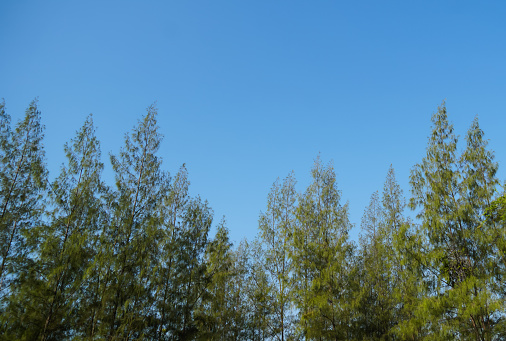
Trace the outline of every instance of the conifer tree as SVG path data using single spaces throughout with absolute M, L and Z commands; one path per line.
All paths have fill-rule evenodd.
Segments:
M 420 296 L 418 291 L 422 275 L 417 260 L 413 258 L 413 250 L 419 252 L 419 239 L 417 239 L 415 225 L 403 215 L 406 205 L 402 190 L 396 180 L 394 169 L 391 164 L 384 184 L 381 202 L 383 214 L 384 232 L 384 242 L 390 265 L 390 284 L 392 291 L 394 305 L 391 309 L 395 319 L 394 324 L 390 329 L 389 336 L 404 339 L 411 339 L 416 340 L 420 335 L 420 327 L 415 324 L 410 326 L 410 322 L 414 322 L 413 314 L 414 308 L 418 303 Z
M 250 246 L 244 239 L 234 251 L 233 271 L 234 275 L 232 279 L 231 301 L 234 308 L 234 313 L 232 318 L 231 335 L 230 340 L 251 340 L 256 332 L 253 327 L 254 312 L 255 310 L 250 301 L 250 282 L 249 278 L 251 271 L 250 261 L 251 257 Z
M 362 232 L 360 239 L 361 247 L 361 252 L 360 256 L 363 263 L 362 272 L 360 279 L 362 283 L 360 292 L 361 300 L 360 306 L 363 311 L 361 328 L 365 336 L 369 340 L 379 340 L 385 338 L 395 323 L 395 303 L 393 299 L 393 267 L 388 232 L 385 220 L 385 213 L 381 204 L 378 192 L 374 192 L 371 198 L 370 203 L 364 213 L 361 226 Z
M 420 208 L 418 216 L 422 223 L 421 230 L 428 243 L 419 256 L 425 275 L 424 279 L 428 293 L 419 307 L 419 316 L 426 316 L 425 324 L 430 332 L 431 337 L 448 338 L 474 338 L 480 340 L 491 340 L 496 320 L 498 304 L 489 289 L 492 268 L 486 263 L 493 255 L 492 248 L 485 236 L 488 232 L 486 228 L 480 228 L 485 208 L 490 204 L 497 182 L 495 175 L 498 166 L 493 162 L 493 154 L 486 150 L 486 142 L 476 119 L 467 134 L 467 147 L 460 157 L 457 154 L 457 140 L 447 116 L 446 108 L 444 103 L 432 117 L 433 129 L 427 148 L 427 155 L 422 162 L 414 167 L 411 176 L 412 197 L 410 204 L 413 209 Z
M 33 100 L 30 104 L 25 113 L 24 119 L 16 124 L 15 130 L 11 132 L 10 123 L 10 117 L 5 111 L 5 102 L 0 103 L 0 179 L 1 183 L 0 194 L 0 297 L 4 297 L 10 292 L 9 284 L 20 271 L 19 265 L 26 265 L 24 260 L 28 252 L 26 240 L 23 236 L 29 233 L 28 231 L 37 221 L 41 214 L 41 198 L 46 185 L 46 179 L 47 173 L 44 162 L 45 155 L 42 143 L 44 128 L 41 123 L 40 112 L 37 108 L 37 101 Z
M 490 340 L 495 333 L 497 324 L 505 318 L 496 313 L 500 310 L 504 311 L 504 294 L 496 296 L 498 292 L 488 286 L 490 282 L 495 282 L 493 278 L 500 266 L 500 259 L 495 257 L 498 238 L 500 234 L 496 227 L 483 224 L 484 216 L 487 209 L 491 204 L 499 182 L 496 176 L 498 165 L 494 160 L 494 154 L 487 149 L 488 141 L 484 139 L 484 134 L 476 117 L 472 123 L 466 135 L 466 148 L 459 160 L 463 175 L 461 194 L 464 219 L 463 239 L 464 257 L 468 263 L 467 268 L 471 268 L 468 288 L 472 287 L 467 294 L 462 296 L 466 303 L 465 314 L 470 316 L 471 324 L 473 328 L 472 337 Z M 477 302 L 483 306 L 476 307 Z
M 199 338 L 203 340 L 219 340 L 232 339 L 233 335 L 234 314 L 237 309 L 234 304 L 233 285 L 233 277 L 237 275 L 234 269 L 234 258 L 231 243 L 228 236 L 228 230 L 223 219 L 218 226 L 215 237 L 208 245 L 206 252 L 207 276 L 210 280 L 204 299 L 197 317 L 199 328 Z
M 292 253 L 297 286 L 296 291 L 296 303 L 300 313 L 300 327 L 306 339 L 314 339 L 321 338 L 338 340 L 349 338 L 350 326 L 352 321 L 350 304 L 351 300 L 350 289 L 347 285 L 351 271 L 349 265 L 353 252 L 352 246 L 348 241 L 348 232 L 351 227 L 348 218 L 348 205 L 340 205 L 340 193 L 337 188 L 335 174 L 332 164 L 324 167 L 318 157 L 312 169 L 313 181 L 304 194 L 300 197 L 297 212 L 298 225 L 294 231 Z
M 268 257 L 260 240 L 257 238 L 250 246 L 250 255 L 248 267 L 247 286 L 247 298 L 250 309 L 250 316 L 248 329 L 250 334 L 249 339 L 254 340 L 270 340 L 276 333 L 275 309 L 274 286 L 268 275 L 266 261 Z
M 412 272 L 408 264 L 410 260 L 409 255 L 405 251 L 406 242 L 400 234 L 406 232 L 410 225 L 403 215 L 405 204 L 401 189 L 396 180 L 394 169 L 390 165 L 384 185 L 381 199 L 378 192 L 373 193 L 369 206 L 365 210 L 362 220 L 362 233 L 360 239 L 361 247 L 359 257 L 361 264 L 359 272 L 360 292 L 358 306 L 361 311 L 361 316 L 358 330 L 368 339 L 386 339 L 396 337 L 406 338 L 406 335 L 401 335 L 399 329 L 405 320 L 409 320 L 413 305 L 416 304 L 418 283 L 417 278 L 418 274 Z
M 18 122 L 14 130 L 10 129 L 10 117 L 5 111 L 5 103 L 0 103 L 0 279 L 0 334 L 3 339 L 15 339 L 26 334 L 26 327 L 19 318 L 26 311 L 21 298 L 24 294 L 19 283 L 25 283 L 38 278 L 33 266 L 37 243 L 37 236 L 34 229 L 41 221 L 44 193 L 46 185 L 47 173 L 44 162 L 44 152 L 42 143 L 43 135 L 43 127 L 40 121 L 40 112 L 37 108 L 37 102 L 33 101 L 26 110 L 24 119 Z
M 292 173 L 280 184 L 278 179 L 274 184 L 269 194 L 266 214 L 262 213 L 259 220 L 260 237 L 264 248 L 264 258 L 265 270 L 269 276 L 269 280 L 272 284 L 273 306 L 273 311 L 274 315 L 272 321 L 274 324 L 271 328 L 277 339 L 283 341 L 292 336 L 293 332 L 293 317 L 292 296 L 293 292 L 292 269 L 292 261 L 289 256 L 289 249 L 291 242 L 291 238 L 295 224 L 295 216 L 296 192 L 294 187 L 296 182 Z
M 198 324 L 196 318 L 196 314 L 200 309 L 201 304 L 203 304 L 203 297 L 211 279 L 207 276 L 206 263 L 204 258 L 208 243 L 208 236 L 212 223 L 213 217 L 213 213 L 207 202 L 197 197 L 190 200 L 184 214 L 180 234 L 180 240 L 177 251 L 176 268 L 177 273 L 176 284 L 176 294 L 173 298 L 172 303 L 177 313 L 171 323 L 172 339 L 190 340 L 198 335 Z
M 205 255 L 209 245 L 208 235 L 213 219 L 213 213 L 206 200 L 202 201 L 200 197 L 192 198 L 188 195 L 189 182 L 187 168 L 183 165 L 174 180 L 166 197 L 162 209 L 162 225 L 158 232 L 159 237 L 158 248 L 156 252 L 156 265 L 153 270 L 153 279 L 154 303 L 153 310 L 150 315 L 150 324 L 146 335 L 153 339 L 167 340 L 192 339 L 198 337 L 206 291 L 212 279 L 207 270 Z
M 178 283 L 177 278 L 178 269 L 177 268 L 181 238 L 182 224 L 185 211 L 190 198 L 188 194 L 189 186 L 188 173 L 184 164 L 178 172 L 170 186 L 170 190 L 165 199 L 164 206 L 162 210 L 163 218 L 163 227 L 160 232 L 160 240 L 157 259 L 158 263 L 155 269 L 154 277 L 155 293 L 155 307 L 153 316 L 154 334 L 152 337 L 161 340 L 166 339 L 170 335 L 171 327 L 171 321 L 176 321 L 178 312 L 175 308 L 173 301 L 177 294 Z
M 156 118 L 157 112 L 155 106 L 149 106 L 147 113 L 130 134 L 125 135 L 125 144 L 118 156 L 112 155 L 111 160 L 116 180 L 116 192 L 109 194 L 109 221 L 105 235 L 108 240 L 103 242 L 99 261 L 105 274 L 100 291 L 102 306 L 98 330 L 99 335 L 110 339 L 141 338 L 145 336 L 149 322 L 147 318 L 150 314 L 153 304 L 152 276 L 156 262 L 156 254 L 162 217 L 161 207 L 169 190 L 169 176 L 161 168 L 161 159 L 156 156 L 162 137 L 158 130 Z
M 93 241 L 98 230 L 100 204 L 97 196 L 101 189 L 100 174 L 103 166 L 100 160 L 100 146 L 94 134 L 93 120 L 90 116 L 70 144 L 65 144 L 65 151 L 68 161 L 62 168 L 60 176 L 51 184 L 51 190 L 49 196 L 51 210 L 48 223 L 36 227 L 39 244 L 36 252 L 38 256 L 34 266 L 38 276 L 20 283 L 21 297 L 18 298 L 24 307 L 24 314 L 20 317 L 27 329 L 26 335 L 37 335 L 40 340 L 69 338 L 76 331 L 83 302 L 82 297 L 82 289 L 85 285 L 85 274 L 94 257 Z

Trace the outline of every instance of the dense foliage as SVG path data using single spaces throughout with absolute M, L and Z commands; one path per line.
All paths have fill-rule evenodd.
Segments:
M 0 340 L 126 340 L 130 339 L 169 340 L 496 340 L 506 339 L 506 197 L 496 176 L 498 166 L 476 119 L 471 124 L 462 153 L 443 104 L 432 117 L 432 129 L 425 156 L 411 171 L 409 200 L 405 199 L 391 166 L 382 192 L 374 192 L 363 215 L 359 242 L 350 241 L 348 203 L 342 203 L 333 166 L 316 159 L 311 172 L 312 183 L 299 194 L 293 173 L 273 184 L 265 211 L 260 214 L 258 239 L 232 246 L 224 218 L 216 226 L 212 237 L 213 212 L 206 200 L 190 196 L 188 173 L 184 164 L 173 178 L 163 168 L 158 152 L 162 139 L 157 122 L 157 109 L 153 105 L 126 137 L 120 152 L 109 157 L 116 179 L 113 187 L 101 181 L 102 162 L 99 142 L 90 115 L 74 138 L 63 146 L 67 159 L 54 181 L 49 182 L 45 162 L 41 116 L 35 101 L 30 104 L 23 119 L 13 125 L 2 101 L 0 112 Z M 404 210 L 409 206 L 417 216 L 410 220 Z

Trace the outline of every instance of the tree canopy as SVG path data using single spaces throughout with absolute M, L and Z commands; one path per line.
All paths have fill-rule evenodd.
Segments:
M 44 131 L 36 100 L 28 105 L 24 118 L 12 124 L 3 101 L 0 106 L 0 340 L 287 340 L 497 340 L 506 339 L 506 196 L 497 177 L 498 165 L 476 118 L 471 124 L 462 147 L 443 103 L 432 116 L 432 129 L 425 154 L 411 170 L 408 199 L 397 180 L 393 166 L 388 170 L 382 191 L 373 191 L 362 218 L 358 242 L 350 238 L 349 202 L 343 202 L 333 163 L 325 163 L 318 155 L 311 170 L 311 184 L 299 191 L 294 173 L 274 182 L 258 220 L 258 238 L 233 245 L 225 217 L 216 221 L 210 203 L 198 196 L 190 196 L 189 170 L 183 164 L 173 177 L 164 167 L 159 151 L 163 138 L 157 123 L 158 108 L 151 106 L 127 135 L 119 152 L 109 156 L 116 182 L 107 185 L 102 179 L 103 161 L 91 114 L 64 148 L 66 160 L 55 179 L 50 182 L 43 145 Z M 410 208 L 417 218 L 410 218 L 405 209 Z

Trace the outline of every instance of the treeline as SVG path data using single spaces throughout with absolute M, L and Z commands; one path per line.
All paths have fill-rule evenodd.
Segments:
M 104 166 L 91 115 L 64 149 L 67 159 L 55 181 L 49 182 L 43 146 L 43 128 L 36 101 L 31 103 L 21 121 L 12 125 L 4 103 L 0 103 L 0 340 L 125 340 L 130 339 L 175 340 L 506 340 L 506 262 L 506 196 L 500 194 L 496 163 L 476 119 L 467 133 L 465 147 L 459 152 L 457 140 L 443 104 L 433 116 L 426 156 L 413 168 L 410 179 L 411 193 L 407 202 L 390 167 L 382 192 L 374 192 L 362 218 L 360 243 L 351 242 L 348 205 L 342 203 L 333 167 L 317 158 L 311 171 L 312 183 L 299 194 L 293 174 L 275 182 L 267 199 L 267 209 L 260 215 L 258 239 L 232 246 L 224 219 L 215 225 L 216 235 L 210 236 L 214 213 L 205 199 L 190 196 L 188 174 L 184 164 L 172 178 L 163 168 L 157 153 L 162 139 L 156 120 L 157 110 L 152 106 L 127 136 L 119 153 L 109 157 L 116 178 L 113 186 L 104 183 L 100 177 Z M 409 220 L 404 212 L 408 206 L 418 215 L 416 221 Z

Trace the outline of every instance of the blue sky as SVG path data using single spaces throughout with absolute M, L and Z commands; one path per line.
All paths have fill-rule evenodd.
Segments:
M 85 1 L 3 1 L 0 5 L 0 98 L 5 98 L 8 113 L 15 119 L 19 119 L 30 101 L 38 96 L 46 131 L 45 143 L 49 168 L 53 178 L 64 160 L 63 144 L 71 138 L 89 113 L 93 113 L 106 165 L 105 180 L 113 184 L 107 154 L 119 152 L 125 132 L 129 131 L 151 103 L 157 100 L 160 128 L 165 137 L 160 153 L 166 168 L 174 175 L 183 162 L 189 169 L 192 192 L 209 200 L 217 218 L 226 216 L 233 240 L 252 239 L 257 232 L 257 222 L 260 211 L 265 209 L 267 194 L 273 182 L 294 170 L 301 191 L 310 183 L 309 171 L 318 152 L 325 162 L 333 160 L 343 201 L 350 201 L 350 219 L 358 226 L 351 234 L 356 237 L 362 214 L 373 191 L 381 190 L 389 165 L 393 164 L 404 193 L 409 196 L 409 170 L 423 158 L 430 129 L 430 117 L 444 98 L 457 133 L 463 137 L 476 114 L 500 165 L 499 178 L 506 180 L 506 23 L 506 3 L 499 1 L 476 2 L 458 1 L 173 1 Z

